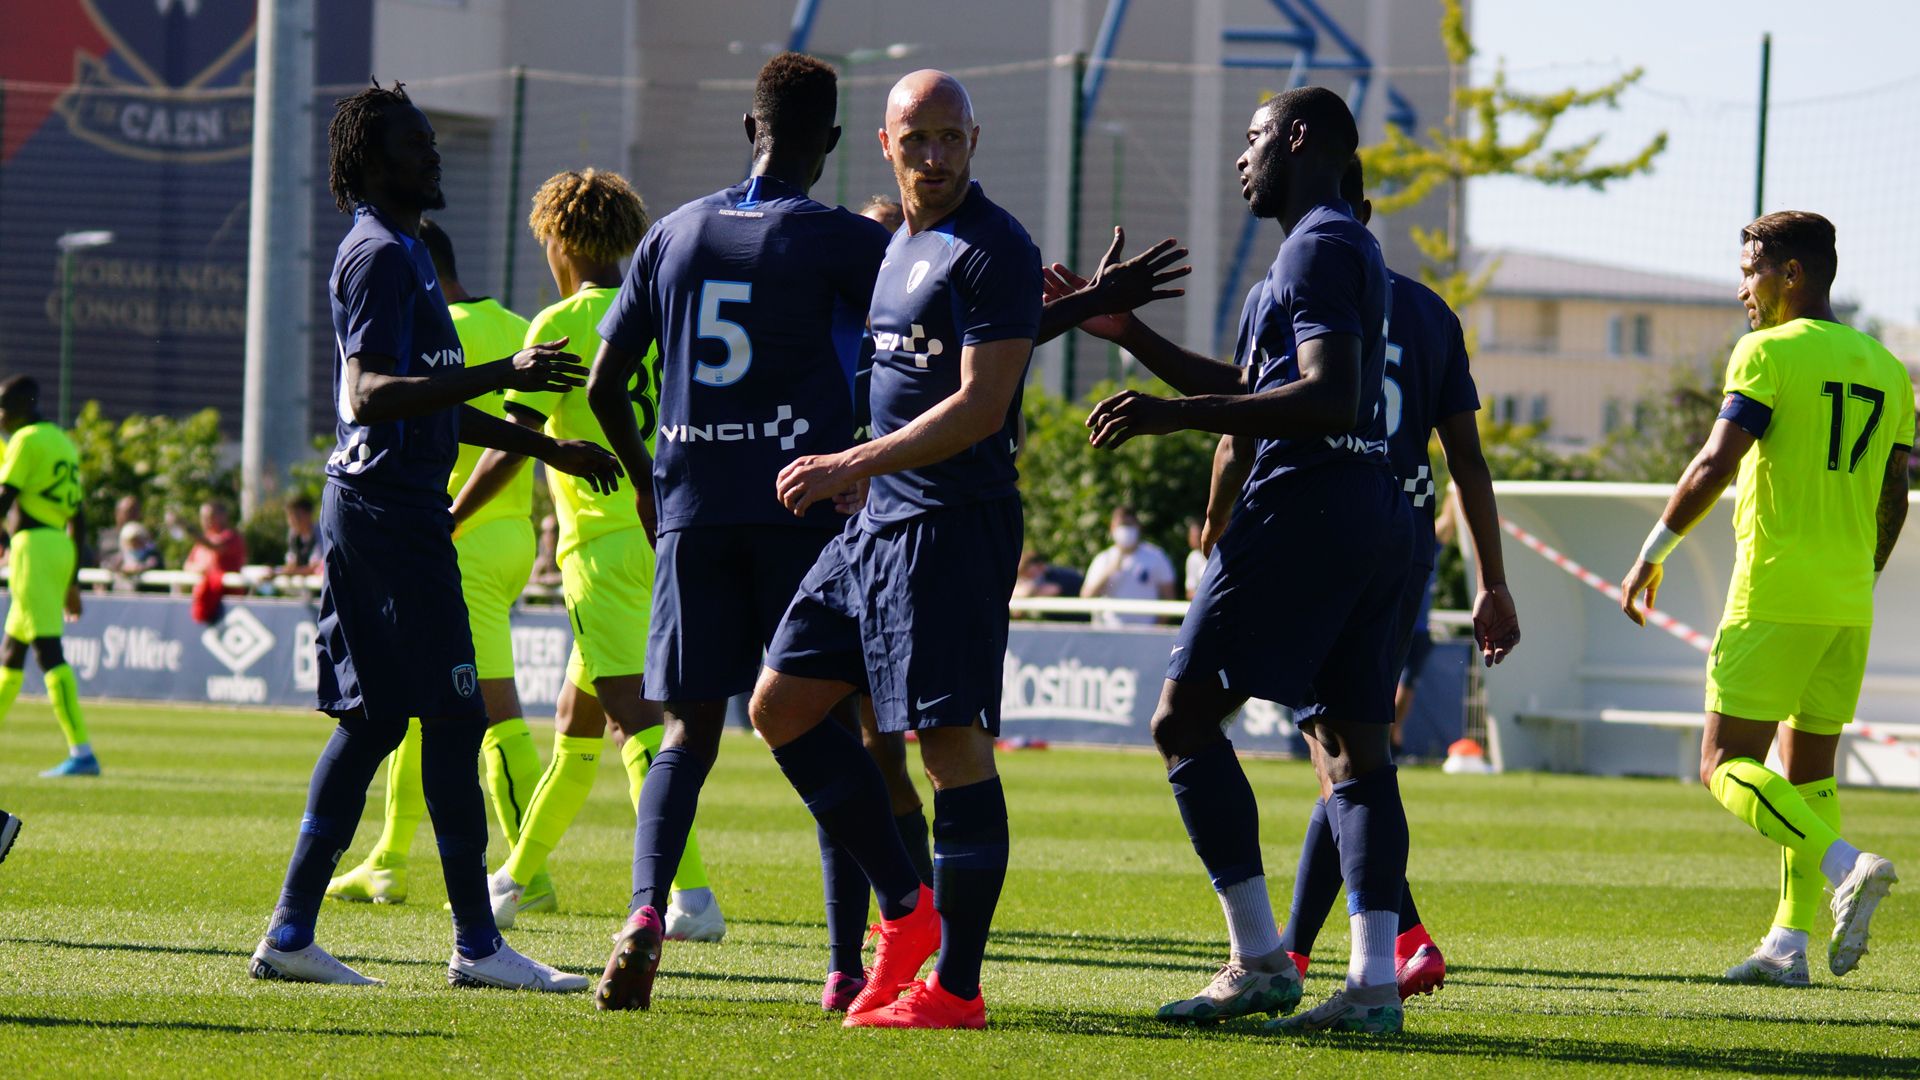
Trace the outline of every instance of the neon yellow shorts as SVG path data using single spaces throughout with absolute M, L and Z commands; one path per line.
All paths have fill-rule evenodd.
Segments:
M 510 614 L 530 576 L 536 548 L 531 520 L 526 518 L 498 518 L 478 525 L 456 536 L 454 542 L 474 649 L 477 674 L 481 680 L 514 677 Z
M 9 556 L 11 601 L 4 625 L 5 635 L 23 642 L 62 637 L 64 628 L 64 600 L 75 570 L 76 553 L 72 540 L 65 532 L 45 527 L 23 529 L 12 537 Z
M 568 680 L 590 693 L 597 678 L 640 674 L 644 671 L 656 558 L 643 529 L 628 528 L 593 538 L 561 558 L 562 589 L 574 637 L 567 673 Z
M 1812 734 L 1837 734 L 1853 719 L 1864 677 L 1871 627 L 1862 626 L 1833 626 L 1756 621 L 1723 622 L 1716 637 L 1708 666 L 1705 707 L 1709 712 L 1761 722 L 1785 722 L 1794 729 Z

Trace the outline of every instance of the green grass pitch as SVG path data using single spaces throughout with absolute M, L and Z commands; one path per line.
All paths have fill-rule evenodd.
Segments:
M 1875 923 L 1874 950 L 1852 977 L 1833 980 L 1818 962 L 1812 991 L 1725 987 L 1713 980 L 1765 932 L 1774 900 L 1778 856 L 1696 788 L 1675 783 L 1545 776 L 1451 777 L 1423 768 L 1402 774 L 1414 835 L 1412 872 L 1425 917 L 1451 962 L 1447 988 L 1410 1005 L 1404 1037 L 1272 1038 L 1251 1021 L 1189 1031 L 1156 1024 L 1153 1007 L 1201 987 L 1225 952 L 1223 919 L 1183 831 L 1157 761 L 1145 754 L 1056 750 L 1005 755 L 1014 857 L 984 976 L 993 1025 L 986 1033 L 846 1032 L 816 1006 L 825 956 L 812 824 L 763 749 L 748 736 L 729 736 L 701 805 L 702 842 L 731 930 L 722 945 L 669 945 L 651 1013 L 597 1015 L 588 997 L 450 990 L 443 979 L 450 938 L 430 829 L 416 840 L 410 902 L 391 909 L 328 903 L 319 941 L 389 985 L 366 990 L 254 983 L 243 969 L 274 899 L 325 723 L 311 716 L 92 705 L 89 717 L 108 775 L 96 781 L 39 781 L 33 772 L 57 759 L 58 741 L 44 705 L 22 704 L 0 739 L 0 804 L 26 820 L 18 846 L 0 870 L 0 1078 L 48 1075 L 669 1076 L 750 1073 L 841 1076 L 1156 1075 L 1579 1074 L 1895 1076 L 1920 1074 L 1920 804 L 1912 793 L 1846 792 L 1847 835 L 1910 869 Z M 616 761 L 551 863 L 563 911 L 527 917 L 507 935 L 521 950 L 574 971 L 597 974 L 626 906 L 631 817 Z M 1247 767 L 1262 801 L 1270 878 L 1282 911 L 1314 782 L 1305 764 L 1256 760 Z M 1335 921 L 1308 980 L 1308 1002 L 1320 999 L 1344 968 L 1346 926 Z M 377 833 L 378 783 L 353 854 L 356 860 Z

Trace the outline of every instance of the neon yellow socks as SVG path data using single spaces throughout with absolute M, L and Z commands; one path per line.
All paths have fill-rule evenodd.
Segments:
M 529 728 L 523 718 L 511 718 L 490 726 L 484 734 L 481 745 L 486 787 L 498 822 L 510 846 L 517 843 L 523 823 L 530 809 L 531 798 L 541 776 L 542 766 Z
M 1810 932 L 1820 910 L 1825 906 L 1823 893 L 1825 881 L 1818 858 L 1809 858 L 1792 848 L 1783 847 L 1781 854 L 1781 896 L 1773 922 L 1775 926 Z M 1837 834 L 1842 824 L 1836 779 L 1830 777 L 1807 784 L 1794 786 L 1806 806 Z
M 1762 835 L 1793 852 L 1806 866 L 1818 867 L 1829 848 L 1840 839 L 1836 831 L 1809 806 L 1805 798 L 1788 780 L 1751 758 L 1736 758 L 1722 764 L 1711 777 L 1710 791 L 1722 805 Z
M 553 757 L 537 784 L 522 822 L 520 834 L 503 868 L 514 881 L 526 886 L 545 865 L 546 860 L 589 796 L 598 767 L 604 741 L 601 736 L 576 737 L 555 732 Z
M 407 731 L 400 744 L 388 757 L 383 830 L 367 860 L 368 865 L 382 869 L 402 869 L 407 867 L 412 841 L 427 810 L 421 774 L 421 727 L 418 718 L 407 721 Z
M 15 702 L 24 684 L 25 674 L 23 669 L 0 667 L 0 721 L 3 721 Z
M 44 683 L 55 717 L 70 748 L 86 748 L 90 742 L 79 701 L 77 678 L 69 665 L 63 663 L 43 673 Z
M 658 753 L 664 736 L 664 725 L 655 725 L 628 739 L 621 749 L 621 757 L 628 776 L 630 800 L 637 814 L 641 788 L 653 756 Z M 672 882 L 672 887 L 675 892 L 710 887 L 699 846 L 697 829 L 690 827 L 681 859 Z

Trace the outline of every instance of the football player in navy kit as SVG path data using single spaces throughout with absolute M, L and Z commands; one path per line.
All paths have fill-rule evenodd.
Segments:
M 486 723 L 456 561 L 446 484 L 461 441 L 523 453 L 608 488 L 617 485 L 619 462 L 591 443 L 558 442 L 466 407 L 463 401 L 502 388 L 563 391 L 582 385 L 587 372 L 549 342 L 494 362 L 467 366 L 427 250 L 418 239 L 421 213 L 444 205 L 433 127 L 398 86 L 375 86 L 340 101 L 329 130 L 331 187 L 340 210 L 352 212 L 355 224 L 339 248 L 329 287 L 337 345 L 334 374 L 337 444 L 327 460 L 320 533 L 326 571 L 318 627 L 319 707 L 338 721 L 313 773 L 306 808 L 279 901 L 248 969 L 255 978 L 362 985 L 375 983 L 314 944 L 314 926 L 329 876 L 360 820 L 368 784 L 415 716 L 422 719 L 422 782 L 440 848 L 456 939 L 447 975 L 451 983 L 556 991 L 584 990 L 588 981 L 522 956 L 502 942 L 491 915 L 485 883 L 486 811 L 474 764 Z

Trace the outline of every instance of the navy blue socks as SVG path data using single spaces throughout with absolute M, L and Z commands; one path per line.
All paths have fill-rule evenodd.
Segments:
M 894 824 L 884 780 L 858 738 L 832 721 L 821 723 L 785 745 L 772 750 L 776 762 L 822 828 L 852 855 L 873 887 L 881 915 L 888 920 L 902 917 L 912 910 L 921 885 Z
M 478 718 L 458 720 L 428 720 L 422 722 L 421 761 L 422 789 L 434 829 L 453 920 L 456 952 L 470 961 L 492 955 L 502 944 L 492 913 L 487 885 L 486 850 L 488 841 L 486 804 L 475 766 L 487 725 Z
M 377 723 L 358 716 L 340 721 L 320 754 L 311 778 L 306 808 L 277 906 L 270 921 L 267 939 L 276 950 L 297 951 L 313 943 L 314 928 L 327 884 L 341 855 L 349 848 L 364 807 L 367 789 L 388 754 L 398 745 L 405 732 L 405 724 Z M 471 758 L 467 772 L 473 773 Z
M 817 830 L 823 876 L 823 885 L 829 949 L 829 973 L 836 972 L 857 977 L 863 973 L 862 948 L 869 909 L 869 883 L 850 852 L 834 841 L 822 825 Z
M 942 943 L 935 969 L 941 987 L 967 1001 L 978 996 L 980 971 L 992 918 L 1007 871 L 1009 840 L 1004 793 L 998 776 L 977 783 L 934 792 L 934 899 L 942 920 Z
M 651 758 L 638 801 L 632 872 L 631 912 L 649 904 L 664 913 L 668 903 L 672 880 L 677 873 L 696 814 L 699 797 L 713 760 L 690 752 L 684 745 L 664 748 Z
M 923 884 L 931 887 L 933 883 L 933 865 L 929 839 L 928 824 L 922 808 L 895 816 L 895 824 L 915 869 Z
M 1349 914 L 1400 910 L 1407 894 L 1405 874 L 1409 845 L 1409 833 L 1394 767 L 1388 766 L 1333 786 L 1332 820 L 1336 829 L 1341 870 L 1349 895 Z
M 1186 758 L 1169 770 L 1168 778 L 1194 848 L 1217 891 L 1264 874 L 1259 844 L 1257 802 L 1229 740 L 1223 739 L 1192 757 Z
M 1325 799 L 1316 801 L 1306 829 L 1287 922 L 1281 933 L 1281 945 L 1287 952 L 1310 956 L 1318 934 L 1332 909 L 1343 883 L 1341 863 L 1330 807 Z

